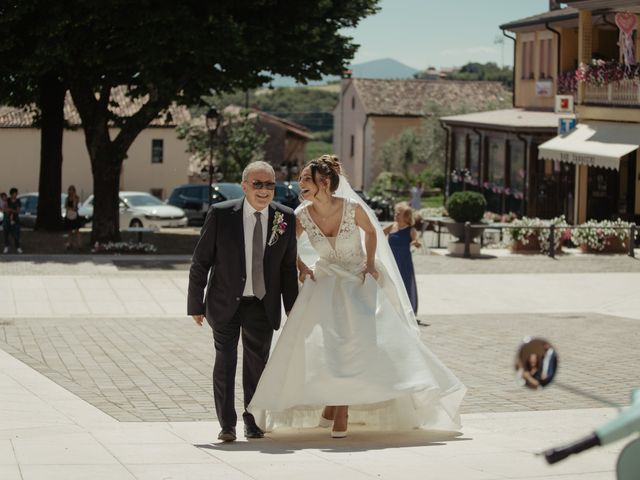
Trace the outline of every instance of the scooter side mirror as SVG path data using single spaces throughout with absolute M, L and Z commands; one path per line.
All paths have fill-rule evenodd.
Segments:
M 525 337 L 517 350 L 514 364 L 518 383 L 528 388 L 535 389 L 544 388 L 552 383 L 557 373 L 558 365 L 558 354 L 552 344 L 543 338 L 537 337 Z

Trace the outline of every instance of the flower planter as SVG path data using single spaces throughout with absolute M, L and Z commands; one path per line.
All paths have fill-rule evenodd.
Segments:
M 526 237 L 526 244 L 521 240 L 512 240 L 511 245 L 511 251 L 515 253 L 544 253 L 541 246 L 537 235 L 530 235 Z M 555 248 L 555 253 L 562 253 L 562 245 L 560 244 Z
M 608 254 L 627 253 L 629 249 L 629 239 L 620 240 L 620 238 L 616 236 L 611 236 L 606 238 L 606 243 L 603 249 L 599 250 L 591 247 L 587 244 L 580 244 L 579 249 L 584 253 L 603 253 Z
M 511 248 L 512 252 L 521 253 L 531 252 L 534 253 L 540 253 L 540 245 L 537 236 L 532 235 L 526 237 L 526 243 L 521 240 L 512 240 L 511 244 Z

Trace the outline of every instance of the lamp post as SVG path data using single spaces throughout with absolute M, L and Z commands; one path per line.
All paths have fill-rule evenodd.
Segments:
M 211 106 L 208 110 L 205 117 L 206 127 L 209 134 L 209 153 L 208 176 L 208 203 L 211 205 L 213 193 L 213 186 L 212 188 L 214 170 L 213 159 L 215 137 L 220 123 L 220 114 L 215 106 Z
M 286 181 L 291 181 L 292 176 L 296 175 L 298 173 L 299 169 L 297 161 L 283 161 L 280 165 L 280 170 L 282 174 L 286 177 Z

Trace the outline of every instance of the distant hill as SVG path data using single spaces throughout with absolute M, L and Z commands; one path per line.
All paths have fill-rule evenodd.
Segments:
M 414 74 L 419 71 L 391 58 L 385 58 L 371 61 L 359 64 L 355 64 L 350 67 L 352 71 L 352 76 L 359 78 L 382 79 L 405 79 L 412 78 Z
M 413 78 L 413 75 L 419 71 L 391 58 L 385 58 L 362 63 L 358 64 L 354 64 L 349 67 L 354 77 L 378 79 L 404 79 Z M 290 87 L 298 85 L 292 78 L 288 77 L 276 76 L 271 84 L 275 87 Z M 310 81 L 308 85 L 320 85 L 339 80 L 338 76 L 327 76 L 319 81 Z

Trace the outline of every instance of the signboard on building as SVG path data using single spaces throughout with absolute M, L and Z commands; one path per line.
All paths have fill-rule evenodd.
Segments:
M 553 82 L 550 80 L 538 80 L 535 84 L 535 92 L 536 96 L 547 97 L 552 96 L 553 92 Z
M 566 135 L 572 131 L 576 128 L 577 120 L 575 117 L 560 117 L 558 127 L 558 135 Z
M 555 100 L 555 107 L 554 111 L 557 113 L 567 113 L 574 114 L 574 97 L 571 95 L 556 95 Z

